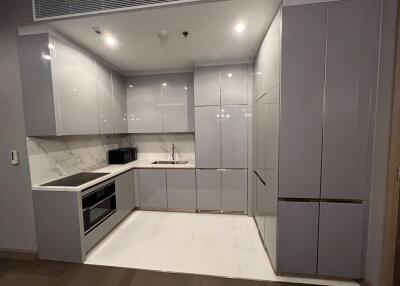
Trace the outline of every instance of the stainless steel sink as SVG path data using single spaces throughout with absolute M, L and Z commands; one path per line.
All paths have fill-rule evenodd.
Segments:
M 177 165 L 186 164 L 190 161 L 155 161 L 150 164 L 170 164 Z

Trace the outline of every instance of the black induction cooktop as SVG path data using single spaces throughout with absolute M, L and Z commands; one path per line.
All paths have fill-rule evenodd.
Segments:
M 76 187 L 86 183 L 93 180 L 109 174 L 110 173 L 100 173 L 84 172 L 80 172 L 80 173 L 49 182 L 41 185 L 42 186 L 51 186 L 72 187 Z

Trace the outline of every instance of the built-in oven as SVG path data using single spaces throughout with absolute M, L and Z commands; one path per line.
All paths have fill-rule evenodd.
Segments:
M 115 181 L 111 180 L 98 186 L 90 188 L 90 189 L 82 192 L 82 209 L 83 215 L 84 231 L 85 235 L 91 231 L 95 228 L 110 216 L 116 212 L 116 202 L 115 185 Z

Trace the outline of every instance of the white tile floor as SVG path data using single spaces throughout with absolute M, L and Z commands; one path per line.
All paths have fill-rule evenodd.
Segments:
M 261 243 L 254 220 L 246 216 L 211 214 L 179 213 L 164 212 L 135 211 L 99 245 L 90 253 L 85 263 L 92 264 L 144 269 L 172 272 L 191 273 L 260 280 L 293 282 L 326 285 L 359 285 L 354 282 L 342 282 L 326 280 L 286 277 L 276 276 Z

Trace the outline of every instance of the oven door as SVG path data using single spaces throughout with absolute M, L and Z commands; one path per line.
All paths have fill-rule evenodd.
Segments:
M 93 191 L 86 195 L 82 197 L 83 217 L 84 225 L 84 229 L 85 235 L 98 226 L 102 222 L 110 216 L 116 211 L 116 206 L 115 183 L 113 182 L 109 184 Z

